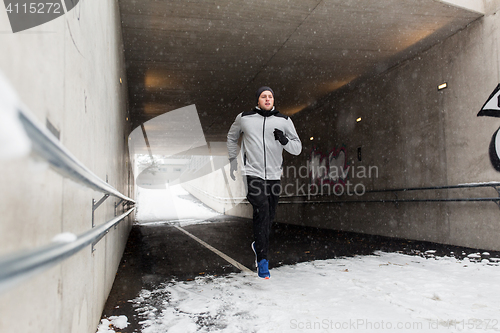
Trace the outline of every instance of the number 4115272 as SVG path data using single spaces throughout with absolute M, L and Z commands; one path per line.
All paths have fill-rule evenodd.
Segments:
M 10 4 L 6 7 L 6 11 L 10 14 L 12 13 L 17 14 L 21 13 L 28 14 L 26 13 L 37 14 L 61 14 L 61 3 L 25 3 L 21 5 L 17 4 L 8 3 Z

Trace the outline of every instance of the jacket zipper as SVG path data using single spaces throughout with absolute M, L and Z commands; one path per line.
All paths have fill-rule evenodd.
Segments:
M 266 155 L 265 138 L 265 129 L 266 117 L 264 117 L 263 126 L 263 142 L 264 160 L 264 180 L 268 179 L 267 178 L 267 174 L 266 159 Z

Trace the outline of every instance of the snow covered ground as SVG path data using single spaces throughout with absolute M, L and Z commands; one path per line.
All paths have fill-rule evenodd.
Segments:
M 413 332 L 500 332 L 500 258 L 490 258 L 488 253 L 471 253 L 463 259 L 451 257 L 438 257 L 431 251 L 413 256 L 397 253 L 378 252 L 372 255 L 313 261 L 271 269 L 272 278 L 268 280 L 259 279 L 255 274 L 238 273 L 225 276 L 201 276 L 192 281 L 174 281 L 159 286 L 153 290 L 144 290 L 132 300 L 142 327 L 142 333 L 189 332 Z M 161 191 L 140 189 L 138 218 L 142 221 L 152 221 L 182 219 L 202 219 L 217 214 L 192 198 L 180 186 Z M 120 315 L 102 320 L 97 333 L 119 332 L 126 327 L 128 318 Z M 174 203 L 175 210 L 169 210 L 169 203 Z
M 146 189 L 138 187 L 136 220 L 140 223 L 156 221 L 195 220 L 202 220 L 211 218 L 220 214 L 204 205 L 186 191 L 179 185 L 176 185 L 162 189 Z
M 424 257 L 378 252 L 373 255 L 315 261 L 271 269 L 272 279 L 266 280 L 242 273 L 225 276 L 204 276 L 192 281 L 173 281 L 154 290 L 143 290 L 138 297 L 129 301 L 134 303 L 143 328 L 142 333 L 184 332 L 377 332 L 500 332 L 500 288 L 498 284 L 500 269 L 495 259 L 473 262 L 468 258 L 461 260 L 450 257 Z

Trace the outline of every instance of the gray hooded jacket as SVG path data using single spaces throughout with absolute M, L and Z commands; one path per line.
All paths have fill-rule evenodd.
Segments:
M 289 117 L 281 114 L 273 108 L 271 111 L 264 111 L 258 108 L 238 114 L 227 135 L 227 143 L 229 159 L 236 158 L 238 153 L 238 139 L 242 134 L 242 144 L 243 174 L 245 175 L 258 177 L 266 180 L 280 180 L 283 166 L 283 160 L 282 153 L 283 149 L 294 155 L 299 155 L 302 149 L 302 144 L 298 136 L 292 121 Z M 279 141 L 275 139 L 274 132 L 275 128 L 281 130 L 288 139 L 288 143 L 283 146 Z

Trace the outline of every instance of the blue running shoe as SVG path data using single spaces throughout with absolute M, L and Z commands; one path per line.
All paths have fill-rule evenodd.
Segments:
M 270 279 L 270 273 L 268 267 L 269 260 L 263 259 L 258 263 L 258 276 L 265 279 Z
M 258 267 L 257 260 L 257 256 L 255 248 L 255 242 L 256 241 L 252 242 L 251 247 L 255 255 L 255 267 Z

